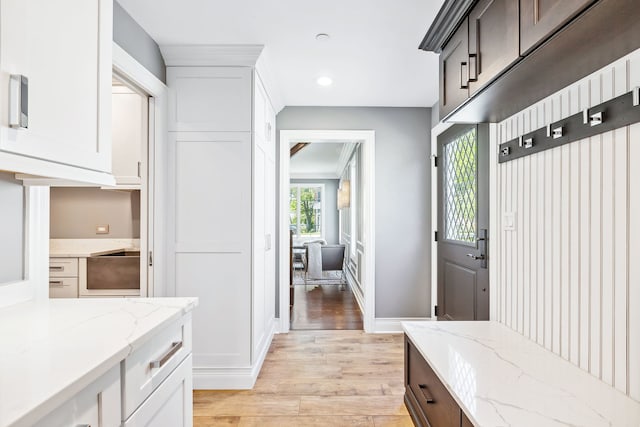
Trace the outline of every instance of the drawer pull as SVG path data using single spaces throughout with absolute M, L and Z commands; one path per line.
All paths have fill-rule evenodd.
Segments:
M 429 391 L 426 384 L 419 384 L 419 387 L 427 403 L 435 403 L 435 401 Z
M 171 359 L 171 357 L 181 349 L 183 345 L 182 341 L 177 342 L 173 342 L 169 350 L 160 358 L 149 363 L 151 368 L 160 368 L 165 365 L 167 361 Z
M 64 266 L 50 266 L 49 269 L 49 271 L 64 271 Z
M 80 424 L 75 427 L 91 427 L 91 425 L 89 424 Z
M 55 281 L 50 280 L 49 283 L 50 286 L 62 287 L 63 285 L 63 281 L 59 280 L 55 280 Z

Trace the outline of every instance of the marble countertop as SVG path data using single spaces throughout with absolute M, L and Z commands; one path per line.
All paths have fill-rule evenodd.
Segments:
M 0 335 L 2 342 L 0 349 L 0 427 L 29 425 L 70 398 L 109 370 L 142 344 L 163 326 L 192 310 L 197 304 L 197 298 L 114 298 L 110 299 L 58 299 L 23 303 L 0 309 Z
M 49 257 L 88 257 L 109 254 L 125 250 L 140 251 L 140 244 L 139 239 L 50 239 Z
M 403 322 L 404 330 L 475 426 L 519 426 L 586 426 L 590 427 L 607 426 L 640 426 L 640 403 L 630 398 L 576 366 L 561 358 L 507 327 L 496 322 Z

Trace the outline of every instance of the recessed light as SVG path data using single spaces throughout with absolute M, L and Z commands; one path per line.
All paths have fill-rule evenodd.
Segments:
M 332 83 L 333 82 L 331 78 L 326 76 L 322 76 L 317 79 L 317 84 L 321 86 L 330 86 Z
M 315 36 L 315 37 L 317 41 L 324 42 L 329 40 L 330 38 L 330 36 L 328 34 L 324 33 L 320 33 Z

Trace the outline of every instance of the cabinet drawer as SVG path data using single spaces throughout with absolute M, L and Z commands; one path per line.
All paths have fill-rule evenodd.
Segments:
M 436 427 L 459 427 L 461 422 L 460 413 L 460 408 L 431 368 L 418 351 L 409 340 L 406 340 L 405 352 L 407 350 L 406 363 L 406 383 L 407 392 L 411 392 L 418 404 L 419 408 L 423 413 L 430 425 Z
M 49 298 L 78 298 L 78 278 L 61 277 L 57 278 L 52 276 L 49 281 Z
M 124 422 L 123 427 L 191 427 L 193 423 L 192 408 L 193 404 L 192 369 L 192 358 L 190 354 L 133 414 Z
M 124 387 L 123 406 L 124 419 L 128 418 L 153 392 L 192 351 L 191 334 L 191 317 L 188 315 L 164 329 L 123 361 L 123 377 Z
M 51 258 L 49 268 L 49 277 L 78 277 L 78 258 Z

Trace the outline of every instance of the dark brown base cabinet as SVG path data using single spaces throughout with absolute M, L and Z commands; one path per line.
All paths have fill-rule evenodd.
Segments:
M 407 336 L 405 334 L 405 393 L 404 400 L 407 408 L 415 425 L 421 427 L 472 427 L 473 425 L 466 416 L 434 372 Z

